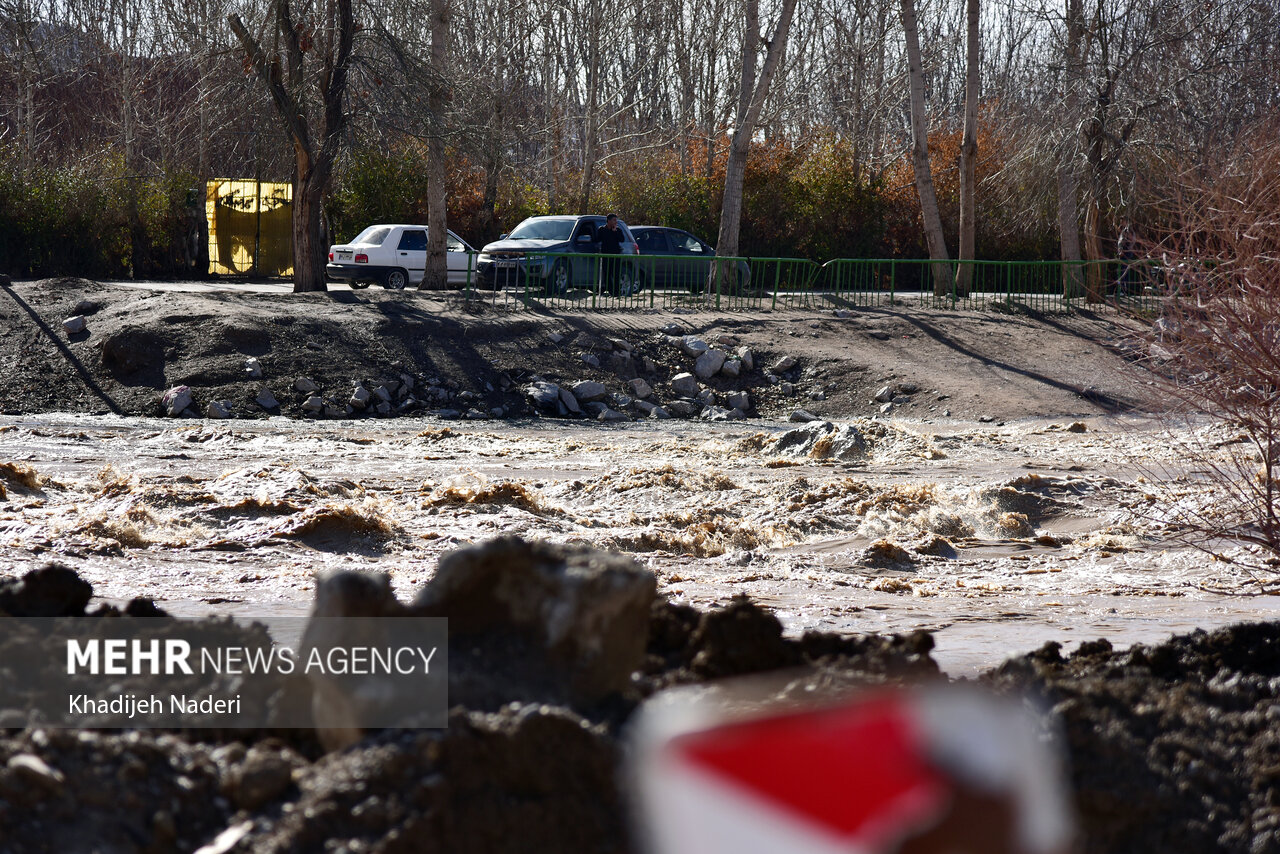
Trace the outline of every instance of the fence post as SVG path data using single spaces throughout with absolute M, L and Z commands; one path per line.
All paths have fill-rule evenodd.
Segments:
M 775 281 L 773 291 L 773 297 L 771 310 L 776 310 L 780 281 L 780 262 L 775 262 Z

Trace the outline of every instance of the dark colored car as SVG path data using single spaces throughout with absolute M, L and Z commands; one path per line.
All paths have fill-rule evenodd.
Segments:
M 641 283 L 646 286 L 688 290 L 695 293 L 705 290 L 711 272 L 712 260 L 715 256 L 715 249 L 688 232 L 673 228 L 653 226 L 636 226 L 631 229 L 641 252 Z M 726 293 L 743 294 L 748 291 L 752 273 L 746 261 L 739 259 L 733 264 L 737 274 Z
M 623 232 L 622 257 L 612 270 L 609 265 L 611 259 L 590 257 L 600 252 L 599 230 L 605 227 L 605 215 L 582 216 L 542 216 L 528 218 L 499 240 L 484 246 L 477 259 L 477 277 L 481 288 L 521 287 L 532 285 L 549 294 L 563 294 L 575 287 L 605 290 L 621 296 L 631 295 L 641 289 L 635 259 L 637 248 L 633 234 L 620 219 L 618 225 Z

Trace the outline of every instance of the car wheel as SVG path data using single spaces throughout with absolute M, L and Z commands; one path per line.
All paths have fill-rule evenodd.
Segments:
M 385 275 L 384 285 L 387 290 L 402 290 L 406 288 L 408 283 L 408 275 L 404 270 L 396 268 L 390 271 Z
M 545 291 L 548 296 L 561 295 L 565 294 L 569 289 L 570 278 L 568 264 L 561 258 L 555 262 L 546 280 Z
M 627 297 L 639 291 L 636 282 L 635 271 L 625 266 L 618 271 L 616 294 L 623 297 Z

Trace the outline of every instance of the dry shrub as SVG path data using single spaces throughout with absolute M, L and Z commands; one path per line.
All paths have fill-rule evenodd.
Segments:
M 1147 361 L 1169 398 L 1179 404 L 1178 414 L 1211 419 L 1238 438 L 1229 448 L 1206 430 L 1169 430 L 1179 443 L 1183 463 L 1204 477 L 1213 495 L 1209 501 L 1183 501 L 1161 508 L 1178 537 L 1221 558 L 1255 568 L 1280 556 L 1280 490 L 1275 469 L 1280 460 L 1280 146 L 1276 142 L 1280 122 L 1272 120 L 1221 149 L 1218 160 L 1183 176 L 1160 220 L 1166 223 L 1163 232 L 1149 235 L 1147 252 L 1161 296 L 1161 308 L 1144 341 Z M 1225 541 L 1246 544 L 1242 552 L 1224 546 Z

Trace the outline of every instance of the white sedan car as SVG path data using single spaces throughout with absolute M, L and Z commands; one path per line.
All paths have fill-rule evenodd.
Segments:
M 419 284 L 424 278 L 427 252 L 427 227 L 420 225 L 370 225 L 349 243 L 330 246 L 326 274 L 330 280 L 350 283 L 351 288 L 364 288 L 375 281 L 388 289 L 402 289 L 411 284 Z M 475 277 L 475 251 L 451 230 L 447 232 L 446 247 L 449 286 L 462 288 Z

